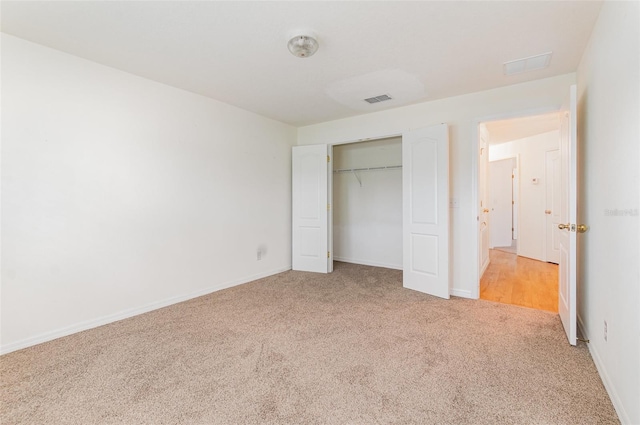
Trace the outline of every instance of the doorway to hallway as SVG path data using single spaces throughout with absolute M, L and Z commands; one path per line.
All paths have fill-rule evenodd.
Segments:
M 560 140 L 560 112 L 552 112 L 546 114 L 483 122 L 479 125 L 480 143 L 478 177 L 480 183 L 478 197 L 483 213 L 479 217 L 481 235 L 479 248 L 484 260 L 484 268 L 480 270 L 479 298 L 554 312 L 558 312 L 558 269 L 557 260 L 552 254 L 556 253 L 558 228 L 551 225 L 549 219 L 560 213 L 558 202 L 554 202 L 559 195 L 557 178 L 560 174 L 552 165 L 558 165 L 559 161 L 548 161 L 558 156 Z M 490 236 L 482 235 L 482 230 Z
M 558 265 L 519 256 L 513 253 L 492 249 L 489 251 L 490 262 L 480 281 L 480 298 L 486 300 L 543 310 L 554 312 L 558 312 Z

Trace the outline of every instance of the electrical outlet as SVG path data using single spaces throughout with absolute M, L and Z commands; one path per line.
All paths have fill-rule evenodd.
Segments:
M 259 248 L 257 251 L 257 259 L 259 262 L 262 258 L 262 252 Z
M 606 343 L 607 340 L 607 336 L 608 338 L 607 331 L 607 322 L 605 319 L 604 324 L 604 339 Z

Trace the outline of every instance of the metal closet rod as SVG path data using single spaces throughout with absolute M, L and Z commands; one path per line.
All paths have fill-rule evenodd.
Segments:
M 394 165 L 392 166 L 371 167 L 359 168 L 345 169 L 341 169 L 333 170 L 334 173 L 355 172 L 360 171 L 373 171 L 377 170 L 394 169 L 398 169 L 402 168 L 402 165 Z

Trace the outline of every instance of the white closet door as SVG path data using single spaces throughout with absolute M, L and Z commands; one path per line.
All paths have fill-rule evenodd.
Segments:
M 328 203 L 329 164 L 328 159 L 329 145 L 293 146 L 292 155 L 292 220 L 293 224 L 292 235 L 292 270 L 326 273 L 330 271 L 328 220 Z
M 449 299 L 449 176 L 448 125 L 442 124 L 436 126 L 413 130 L 403 134 L 402 148 L 403 152 L 403 287 Z

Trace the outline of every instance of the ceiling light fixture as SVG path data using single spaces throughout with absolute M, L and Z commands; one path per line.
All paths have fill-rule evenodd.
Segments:
M 306 58 L 312 56 L 318 49 L 319 45 L 316 39 L 314 34 L 306 34 L 302 33 L 304 34 L 294 36 L 289 40 L 288 44 L 288 48 L 291 53 L 295 56 L 301 58 Z

